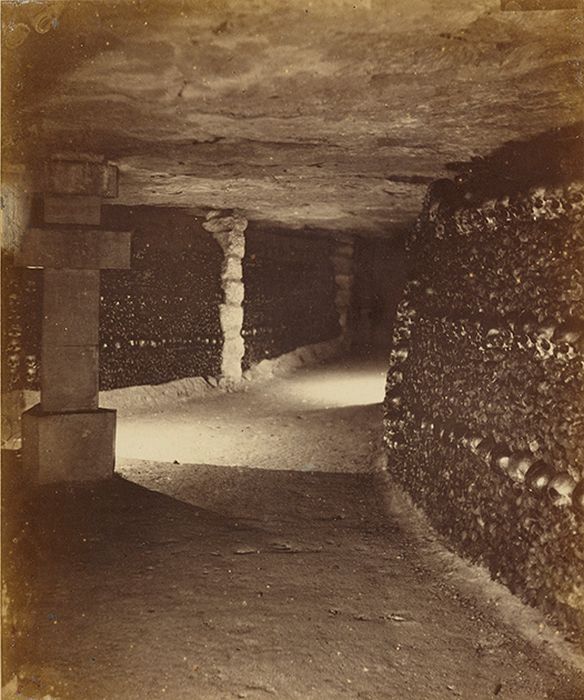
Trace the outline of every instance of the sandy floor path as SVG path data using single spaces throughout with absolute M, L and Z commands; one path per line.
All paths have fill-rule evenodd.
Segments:
M 382 363 L 352 361 L 300 371 L 285 378 L 276 378 L 268 382 L 252 384 L 246 392 L 220 394 L 207 400 L 188 403 L 140 414 L 121 414 L 118 425 L 117 451 L 119 464 L 123 467 L 131 459 L 226 466 L 246 466 L 255 468 L 347 472 L 362 472 L 369 469 L 369 459 L 373 442 L 380 432 L 384 386 L 384 369 Z
M 298 699 L 435 700 L 449 699 L 578 700 L 584 697 L 583 676 L 501 621 L 497 600 L 456 585 L 450 560 L 428 557 L 422 541 L 386 510 L 367 457 L 378 426 L 380 385 L 361 383 L 361 397 L 343 405 L 332 387 L 328 407 L 318 405 L 328 376 L 339 369 L 306 372 L 256 388 L 246 394 L 218 397 L 213 405 L 188 404 L 171 413 L 122 418 L 120 439 L 129 449 L 113 481 L 88 490 L 44 489 L 35 495 L 13 493 L 20 518 L 4 535 L 18 540 L 17 549 L 25 572 L 20 597 L 28 606 L 14 658 L 21 663 L 23 697 L 51 696 L 79 700 L 151 700 Z M 174 425 L 193 437 L 190 443 L 172 439 Z M 131 439 L 134 429 L 152 441 Z M 198 451 L 204 434 L 206 460 Z M 160 451 L 150 456 L 149 444 Z

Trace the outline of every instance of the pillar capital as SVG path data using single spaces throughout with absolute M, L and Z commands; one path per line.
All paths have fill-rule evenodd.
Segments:
M 245 238 L 244 233 L 248 224 L 248 220 L 244 216 L 237 212 L 231 211 L 220 211 L 215 210 L 208 213 L 206 219 L 202 224 L 204 229 L 212 234 L 223 250 L 225 256 L 243 259 L 245 251 Z
M 211 233 L 216 234 L 243 233 L 246 229 L 249 221 L 239 212 L 227 210 L 212 210 L 207 214 L 205 222 L 203 222 L 203 228 Z
M 45 195 L 59 195 L 90 196 L 102 198 L 114 198 L 118 196 L 118 168 L 101 156 L 89 154 L 68 153 L 64 152 L 52 155 L 50 159 L 45 162 L 42 180 L 42 188 Z

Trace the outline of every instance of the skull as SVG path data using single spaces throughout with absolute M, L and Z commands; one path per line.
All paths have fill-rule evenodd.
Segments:
M 560 472 L 553 477 L 548 484 L 547 491 L 549 497 L 554 505 L 561 506 L 569 505 L 572 500 L 572 494 L 576 487 L 576 482 L 568 472 Z

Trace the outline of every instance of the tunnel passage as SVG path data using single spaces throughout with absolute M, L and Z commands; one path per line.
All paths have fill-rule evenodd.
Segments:
M 584 619 L 584 450 L 581 436 L 584 419 L 582 224 L 584 213 L 584 186 L 579 183 L 516 190 L 509 196 L 485 197 L 477 203 L 451 198 L 456 189 L 451 181 L 449 187 L 430 189 L 424 210 L 407 241 L 412 270 L 398 311 L 385 398 L 385 439 L 390 475 L 400 483 L 455 548 L 473 560 L 485 563 L 494 575 L 529 602 L 555 614 L 565 625 L 582 630 Z
M 407 258 L 404 248 L 405 234 L 396 236 L 393 240 L 357 238 L 355 245 L 354 264 L 354 281 L 351 303 L 352 327 L 352 348 L 355 353 L 376 356 L 386 360 L 391 347 L 393 324 L 407 275 Z
M 133 230 L 131 270 L 108 270 L 101 273 L 99 329 L 99 385 L 101 393 L 113 391 L 112 406 L 139 405 L 144 396 L 131 391 L 136 387 L 161 387 L 161 392 L 184 392 L 224 380 L 228 336 L 239 339 L 242 351 L 227 359 L 236 372 L 252 372 L 264 360 L 263 371 L 271 372 L 270 361 L 291 367 L 316 362 L 340 352 L 351 298 L 353 244 L 350 236 L 311 236 L 282 228 L 273 234 L 254 223 L 242 236 L 238 257 L 223 249 L 205 227 L 205 218 L 178 209 L 147 206 L 108 206 L 103 207 L 103 224 L 112 230 Z M 14 266 L 14 251 L 2 250 L 3 339 L 2 387 L 10 405 L 3 413 L 3 440 L 19 435 L 20 410 L 38 398 L 41 370 L 43 271 Z M 43 227 L 43 200 L 36 195 L 29 211 L 20 215 L 30 217 L 30 225 Z M 232 319 L 222 312 L 226 306 L 237 312 Z
M 94 651 L 101 634 L 113 651 L 119 677 L 157 682 L 158 656 L 167 653 L 164 669 L 189 699 L 196 674 L 186 639 L 208 663 L 207 641 L 217 644 L 220 662 L 250 685 L 228 680 L 233 694 L 296 694 L 321 700 L 330 669 L 333 699 L 373 693 L 406 697 L 423 696 L 428 661 L 462 681 L 433 676 L 436 699 L 484 688 L 486 696 L 544 697 L 551 677 L 522 681 L 537 664 L 515 640 L 513 661 L 500 681 L 490 682 L 507 657 L 506 632 L 484 633 L 485 604 L 477 616 L 458 588 L 449 598 L 447 582 L 405 534 L 370 504 L 380 494 L 367 457 L 382 423 L 380 404 L 355 401 L 333 406 L 324 381 L 285 398 L 296 379 L 272 381 L 273 404 L 265 399 L 260 380 L 353 350 L 384 351 L 389 369 L 384 427 L 389 478 L 406 489 L 457 551 L 488 566 L 492 576 L 572 630 L 582 624 L 582 457 L 577 438 L 581 427 L 581 270 L 569 251 L 580 249 L 580 172 L 569 152 L 581 152 L 574 123 L 581 115 L 581 12 L 570 3 L 433 0 L 266 0 L 187 3 L 180 0 L 72 2 L 3 2 L 3 115 L 2 146 L 10 185 L 1 202 L 10 250 L 3 258 L 4 344 L 3 383 L 10 447 L 20 446 L 20 414 L 38 399 L 43 294 L 38 270 L 14 270 L 11 257 L 30 225 L 27 199 L 48 196 L 58 240 L 90 220 L 114 232 L 135 231 L 132 259 L 102 273 L 101 399 L 107 402 L 107 450 L 83 448 L 89 435 L 84 409 L 98 410 L 96 321 L 91 328 L 91 392 L 43 417 L 62 426 L 45 444 L 75 446 L 64 471 L 55 470 L 34 436 L 29 445 L 43 460 L 48 488 L 27 519 L 17 505 L 7 551 L 30 545 L 32 562 L 52 569 L 56 586 L 39 584 L 36 609 L 48 650 L 72 683 L 82 683 L 113 659 Z M 42 171 L 58 163 L 120 176 L 115 209 L 105 186 L 46 189 Z M 119 424 L 135 431 L 130 455 L 153 465 L 122 465 L 113 477 L 113 412 L 140 404 L 141 418 Z M 254 677 L 258 659 L 281 670 L 309 641 L 319 649 L 272 685 Z M 268 590 L 256 590 L 262 565 L 274 574 L 282 595 L 255 629 Z M 55 392 L 76 384 L 54 345 L 47 356 L 59 361 L 47 385 Z M 196 609 L 201 590 L 226 626 L 240 612 L 226 636 Z M 302 608 L 305 623 L 288 634 L 308 580 L 317 612 L 317 634 L 309 605 Z M 54 525 L 39 556 L 32 533 L 45 519 Z M 549 162 L 547 129 L 565 139 L 559 159 Z M 392 320 L 406 263 L 414 268 L 403 302 Z M 146 674 L 128 651 L 137 635 L 147 662 Z M 60 613 L 75 598 L 89 608 L 85 618 Z M 529 152 L 507 148 L 508 139 L 533 139 Z M 78 497 L 77 480 L 103 479 Z M 71 298 L 62 307 L 72 318 L 83 305 Z M 175 425 L 157 415 L 170 400 Z M 204 508 L 223 508 L 221 529 Z M 410 260 L 404 262 L 399 242 L 406 231 Z M 80 642 L 76 663 L 69 663 L 70 641 Z M 62 478 L 68 484 L 53 500 L 52 484 Z M 12 449 L 18 479 L 27 466 Z M 207 663 L 205 683 L 222 679 Z M 242 455 L 243 435 L 258 448 Z M 483 163 L 483 155 L 498 147 L 499 158 Z M 411 229 L 431 182 L 422 217 Z M 256 523 L 239 531 L 240 516 Z M 299 578 L 291 596 L 289 570 Z M 9 621 L 14 640 L 23 629 Z M 454 166 L 462 179 L 446 180 Z M 291 567 L 274 561 L 290 554 Z M 19 590 L 13 570 L 8 587 Z M 142 700 L 145 686 L 130 689 Z
M 335 241 L 328 237 L 310 238 L 283 231 L 272 232 L 251 226 L 246 233 L 246 251 L 243 263 L 243 281 L 245 290 L 243 327 L 242 331 L 245 341 L 245 352 L 242 363 L 245 371 L 263 359 L 274 358 L 300 347 L 336 338 L 342 333 L 335 305 L 336 286 L 334 276 L 335 272 L 329 260 L 335 251 Z

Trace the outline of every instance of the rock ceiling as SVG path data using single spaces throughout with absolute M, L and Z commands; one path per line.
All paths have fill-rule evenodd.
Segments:
M 428 182 L 447 173 L 446 164 L 486 154 L 510 140 L 526 139 L 554 127 L 566 127 L 581 119 L 583 72 L 581 65 L 584 16 L 581 11 L 501 12 L 499 0 L 160 0 L 3 4 L 4 150 L 10 162 L 37 161 L 52 150 L 101 152 L 121 166 L 120 203 L 184 207 L 197 213 L 212 208 L 239 208 L 251 219 L 273 225 L 385 235 L 403 229 L 417 214 Z

